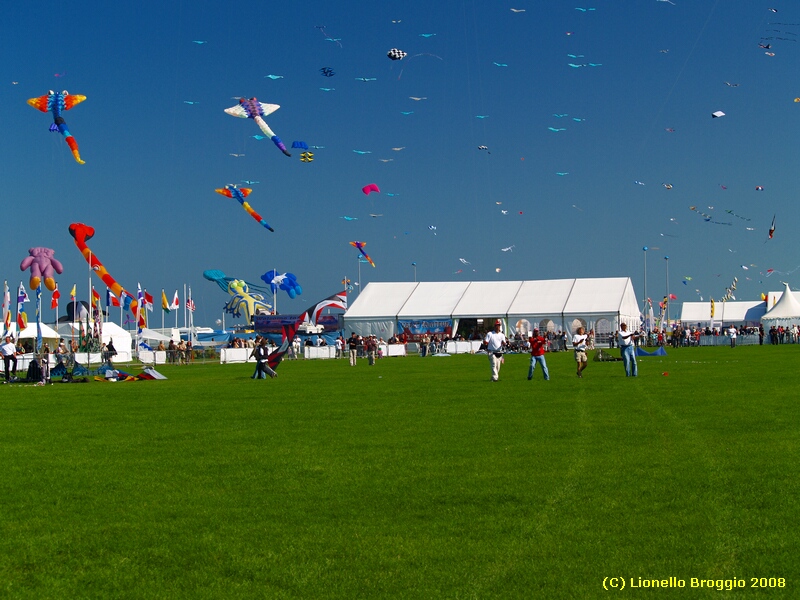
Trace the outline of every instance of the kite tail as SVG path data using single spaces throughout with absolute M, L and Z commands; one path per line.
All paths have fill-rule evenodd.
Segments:
M 70 148 L 73 155 L 76 161 L 80 164 L 85 164 L 85 161 L 81 159 L 79 152 L 78 145 L 76 141 L 72 135 L 68 135 L 65 139 L 66 142 Z
M 282 151 L 285 156 L 291 157 L 291 153 L 287 150 L 285 145 L 284 144 L 277 135 L 271 137 L 271 139 L 276 146 Z
M 256 115 L 254 119 L 263 133 L 268 136 L 279 149 L 287 156 L 291 156 L 282 141 L 278 137 L 269 127 L 260 115 Z

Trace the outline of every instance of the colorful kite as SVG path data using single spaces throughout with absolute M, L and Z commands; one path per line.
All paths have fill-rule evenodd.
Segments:
M 29 248 L 29 256 L 24 259 L 20 265 L 20 270 L 24 271 L 30 268 L 30 289 L 35 290 L 39 287 L 43 275 L 46 288 L 51 291 L 55 290 L 57 285 L 53 277 L 54 271 L 60 275 L 63 271 L 63 267 L 61 263 L 53 257 L 55 252 L 53 249 L 41 247 Z
M 768 234 L 768 239 L 773 239 L 774 234 L 775 230 L 775 216 L 774 214 L 773 218 Z
M 349 244 L 358 249 L 365 258 L 369 264 L 374 267 L 376 266 L 373 261 L 365 251 L 364 248 L 366 244 L 365 242 L 353 241 Z
M 380 190 L 376 183 L 372 183 L 363 187 L 362 190 L 365 195 L 369 195 L 371 192 L 375 192 L 380 193 Z
M 49 112 L 52 114 L 54 121 L 50 128 L 51 133 L 57 131 L 63 135 L 76 161 L 80 164 L 86 164 L 81 158 L 79 152 L 78 145 L 68 128 L 66 122 L 62 116 L 62 112 L 70 109 L 87 98 L 83 95 L 71 95 L 67 91 L 57 92 L 50 90 L 48 94 L 27 100 L 27 103 L 42 112 Z
M 249 99 L 239 98 L 239 105 L 223 110 L 229 115 L 240 118 L 252 118 L 256 122 L 263 133 L 268 136 L 277 147 L 287 156 L 291 156 L 283 143 L 262 118 L 278 110 L 281 106 L 274 104 L 259 103 L 255 97 Z
M 227 184 L 223 189 L 215 189 L 216 192 L 227 197 L 236 199 L 243 207 L 248 214 L 271 232 L 275 231 L 257 212 L 256 213 L 245 199 L 253 190 L 249 188 L 240 188 L 234 184 Z
M 72 236 L 77 247 L 84 257 L 92 270 L 96 272 L 99 277 L 118 298 L 124 298 L 126 306 L 130 310 L 132 314 L 137 315 L 139 327 L 146 327 L 145 311 L 139 309 L 137 300 L 132 294 L 128 292 L 111 276 L 95 254 L 86 246 L 86 241 L 90 239 L 94 236 L 95 231 L 93 227 L 80 223 L 74 223 L 69 226 L 69 231 Z
M 392 60 L 402 60 L 408 54 L 401 50 L 396 48 L 392 48 L 387 54 L 388 58 Z
M 313 161 L 314 159 L 314 153 L 310 152 L 302 152 L 300 156 L 300 161 L 303 162 L 308 163 Z
M 308 150 L 309 148 L 306 142 L 302 141 L 293 141 L 292 146 L 292 148 L 298 148 Z
M 279 273 L 274 269 L 265 273 L 261 278 L 270 288 L 274 294 L 280 289 L 287 292 L 288 296 L 293 299 L 302 294 L 302 288 L 299 284 L 295 275 L 291 273 Z

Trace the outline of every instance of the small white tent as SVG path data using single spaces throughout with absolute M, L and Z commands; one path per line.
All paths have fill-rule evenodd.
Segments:
M 29 322 L 26 327 L 17 336 L 17 327 L 16 323 L 12 323 L 7 333 L 17 339 L 34 339 L 34 345 L 38 335 L 37 326 L 35 322 Z M 52 352 L 57 345 L 59 337 L 58 333 L 46 324 L 42 323 L 41 328 L 42 342 L 48 344 Z
M 103 323 L 102 329 L 101 342 L 107 344 L 111 339 L 117 354 L 112 361 L 116 362 L 130 362 L 132 359 L 132 338 L 130 333 L 115 323 L 109 321 Z M 64 338 L 69 345 L 70 338 L 80 336 L 80 323 L 61 323 L 58 329 L 60 336 Z
M 761 322 L 765 327 L 778 326 L 789 326 L 797 323 L 800 324 L 800 304 L 790 289 L 788 284 L 785 284 L 785 289 L 779 300 L 761 317 Z

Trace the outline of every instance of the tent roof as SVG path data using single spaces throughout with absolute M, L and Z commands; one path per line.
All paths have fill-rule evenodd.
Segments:
M 509 316 L 546 316 L 561 315 L 567 300 L 575 283 L 576 279 L 565 279 L 561 280 L 523 281 L 518 293 L 508 310 Z
M 566 315 L 583 315 L 587 314 L 627 312 L 634 311 L 634 315 L 638 317 L 639 311 L 630 279 L 631 278 L 607 278 L 575 279 L 574 284 L 562 312 Z M 632 298 L 633 307 L 624 312 L 626 302 L 630 302 Z
M 377 283 L 370 283 L 363 289 L 359 293 L 348 309 L 346 314 L 351 318 L 361 318 L 395 316 L 400 310 L 405 302 L 419 284 L 410 282 L 379 282 Z
M 761 319 L 762 321 L 777 321 L 781 320 L 790 321 L 800 321 L 800 304 L 791 291 L 788 284 L 784 284 L 785 288 L 783 293 L 780 298 L 764 315 Z
M 35 322 L 29 322 L 25 328 L 17 336 L 17 327 L 16 323 L 12 322 L 9 328 L 8 333 L 17 339 L 30 338 L 37 338 L 37 326 Z M 60 336 L 56 331 L 42 322 L 41 329 L 42 338 L 50 340 L 53 339 L 58 340 Z
M 503 281 L 501 282 L 471 282 L 451 312 L 452 318 L 474 318 L 490 316 L 506 315 L 523 282 L 517 281 Z
M 714 322 L 732 323 L 759 322 L 765 311 L 765 301 L 739 301 L 715 302 Z M 683 323 L 689 324 L 706 323 L 711 320 L 710 311 L 710 302 L 683 302 L 679 319 Z
M 351 322 L 380 318 L 389 319 L 504 317 L 560 317 L 564 315 L 584 316 L 599 315 L 617 315 L 624 320 L 639 319 L 639 310 L 630 278 L 573 279 L 530 281 L 467 282 L 375 283 L 368 283 L 344 315 L 344 321 Z
M 397 319 L 404 319 L 446 317 L 450 317 L 456 305 L 470 284 L 466 282 L 420 282 L 397 313 Z

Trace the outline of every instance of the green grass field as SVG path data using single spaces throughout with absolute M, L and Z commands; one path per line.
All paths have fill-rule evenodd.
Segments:
M 794 372 L 800 346 L 670 349 L 668 358 L 639 358 L 640 377 L 625 379 L 622 363 L 589 363 L 582 380 L 575 377 L 571 353 L 549 354 L 551 381 L 526 381 L 528 356 L 507 356 L 498 383 L 491 383 L 486 356 L 392 358 L 351 368 L 345 361 L 285 361 L 276 380 L 251 381 L 252 365 L 160 367 L 168 381 L 0 386 L 0 598 L 592 598 L 610 594 L 602 586 L 624 583 L 623 597 L 713 597 L 720 592 L 691 587 L 692 579 L 735 580 L 739 586 L 725 597 L 799 597 L 800 383 Z M 673 577 L 686 583 L 683 589 L 631 589 L 631 583 Z

